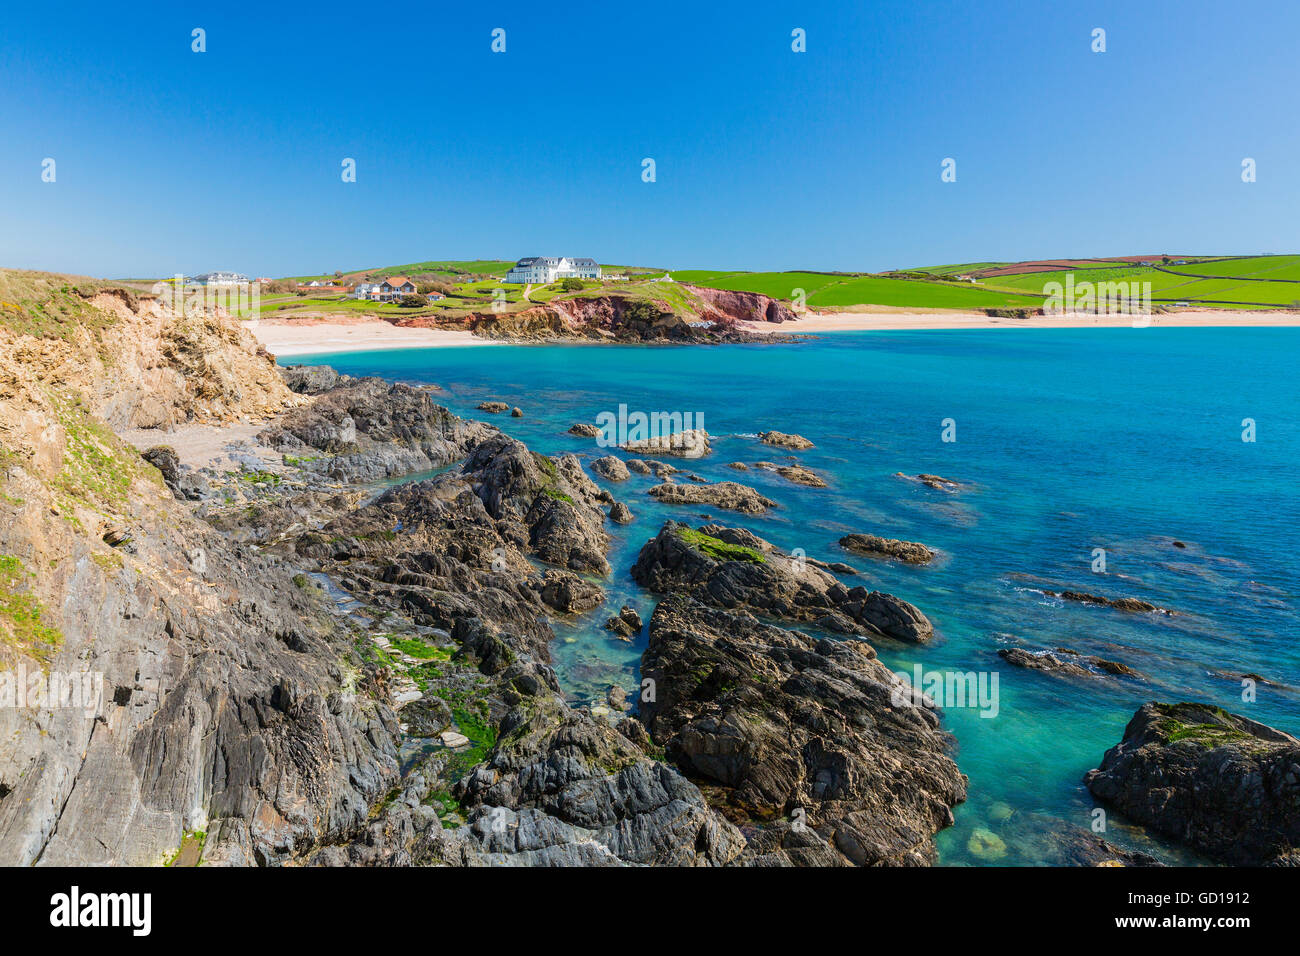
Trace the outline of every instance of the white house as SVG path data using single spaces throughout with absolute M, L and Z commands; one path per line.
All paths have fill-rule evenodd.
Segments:
M 218 271 L 195 276 L 188 282 L 208 286 L 224 286 L 245 284 L 250 281 L 248 276 L 231 272 L 222 272 Z
M 505 276 L 504 281 L 511 283 L 529 283 L 548 284 L 563 278 L 582 278 L 599 279 L 601 275 L 600 265 L 592 258 L 549 257 L 527 257 L 519 260 Z
M 384 302 L 392 301 L 404 295 L 416 293 L 416 286 L 410 279 L 404 276 L 386 277 L 385 282 L 377 283 L 358 282 L 353 288 L 351 294 L 352 298 Z

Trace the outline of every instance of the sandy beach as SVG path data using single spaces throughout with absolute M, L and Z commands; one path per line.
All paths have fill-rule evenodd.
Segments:
M 321 314 L 292 319 L 265 319 L 246 322 L 246 326 L 269 352 L 279 357 L 375 350 L 501 344 L 466 331 L 400 327 L 371 318 Z M 903 311 L 868 307 L 837 312 L 806 312 L 796 324 L 745 322 L 740 326 L 754 333 L 815 333 L 845 331 L 948 330 L 960 329 L 1134 327 L 1134 318 L 1123 315 L 1096 315 L 1034 316 L 1022 319 L 949 311 Z M 1186 310 L 1149 316 L 1150 327 L 1272 327 L 1300 325 L 1300 312 L 1257 312 L 1234 310 Z
M 777 324 L 758 322 L 741 323 L 745 329 L 756 333 L 903 330 L 938 330 L 1004 328 L 1051 328 L 1134 327 L 1134 316 L 1078 314 L 1058 316 L 1034 316 L 1022 319 L 989 316 L 984 314 L 948 311 L 895 311 L 868 307 L 860 310 L 818 313 L 808 312 L 795 324 Z M 1152 327 L 1255 327 L 1300 325 L 1300 312 L 1256 312 L 1236 310 L 1186 310 L 1136 318 Z
M 285 356 L 408 348 L 417 348 L 497 344 L 466 331 L 400 327 L 381 320 L 335 315 L 320 315 L 289 320 L 281 319 L 251 320 L 244 325 L 272 355 Z

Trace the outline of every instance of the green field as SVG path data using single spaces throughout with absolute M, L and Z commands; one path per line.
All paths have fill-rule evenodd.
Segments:
M 685 270 L 671 273 L 676 281 L 720 289 L 757 292 L 787 301 L 793 300 L 796 289 L 802 289 L 810 308 L 838 308 L 859 305 L 878 305 L 894 307 L 966 309 L 1038 307 L 1042 296 L 1019 290 L 990 289 L 969 283 L 889 278 L 884 276 L 801 272 L 725 273 L 702 270 Z
M 1300 256 L 1288 255 L 1263 256 L 1223 259 L 1167 267 L 1179 273 L 1206 276 L 1245 278 L 1259 280 L 1286 280 L 1300 282 Z
M 349 271 L 344 275 L 356 275 L 360 273 L 379 275 L 436 275 L 446 277 L 468 274 L 497 275 L 502 276 L 514 265 L 514 261 L 494 260 L 436 260 L 378 267 L 370 269 Z
M 1153 304 L 1170 305 L 1181 302 L 1245 309 L 1291 307 L 1300 301 L 1300 282 L 1266 281 L 1244 281 L 1247 274 L 1255 279 L 1279 279 L 1300 271 L 1300 256 L 1277 256 L 1246 259 L 1227 259 L 1158 268 L 1137 266 L 1073 270 L 1074 281 L 1150 283 Z M 1041 294 L 1046 284 L 1051 282 L 1066 283 L 1067 271 L 1055 271 L 991 277 L 983 281 L 989 287 Z M 1198 275 L 1221 274 L 1243 276 L 1236 279 L 1206 279 Z

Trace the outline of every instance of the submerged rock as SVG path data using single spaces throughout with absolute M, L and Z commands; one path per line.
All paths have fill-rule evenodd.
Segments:
M 1085 655 L 1071 649 L 1059 647 L 1053 652 L 1044 650 L 1036 651 L 1020 647 L 1001 648 L 997 653 L 1002 659 L 1015 666 L 1048 672 L 1064 676 L 1097 677 L 1108 675 L 1119 676 L 1142 677 L 1137 671 L 1121 663 L 1096 656 Z
M 1172 616 L 1175 612 L 1158 606 L 1149 602 L 1130 597 L 1111 599 L 1101 596 L 1084 592 L 1068 590 L 1064 591 L 1047 591 L 1048 594 L 1071 602 L 1108 607 L 1132 613 L 1160 613 Z
M 953 493 L 958 491 L 964 487 L 964 483 L 933 474 L 923 473 L 911 476 L 898 472 L 896 477 L 921 483 L 932 489 Z
M 1090 791 L 1141 824 L 1232 865 L 1300 865 L 1300 740 L 1286 733 L 1216 707 L 1193 703 L 1166 704 L 1153 702 L 1143 705 L 1126 727 L 1121 742 L 1106 752 L 1100 766 L 1084 776 Z
M 810 487 L 822 488 L 827 487 L 827 482 L 814 472 L 801 466 L 794 465 L 788 466 L 778 465 L 768 462 L 758 462 L 755 466 L 775 473 L 792 483 Z
M 1006 855 L 1007 849 L 1005 842 L 996 834 L 986 828 L 976 828 L 971 834 L 967 843 L 967 849 L 972 855 L 985 860 L 995 860 L 1000 859 Z
M 731 814 L 766 824 L 751 835 L 744 862 L 825 865 L 918 865 L 933 860 L 932 834 L 952 823 L 951 807 L 965 799 L 966 780 L 946 753 L 951 738 L 939 730 L 938 720 L 863 642 L 822 640 L 760 622 L 750 615 L 710 608 L 683 596 L 672 594 L 660 602 L 652 618 L 641 672 L 655 692 L 641 704 L 640 716 L 655 743 L 688 774 L 720 786 Z

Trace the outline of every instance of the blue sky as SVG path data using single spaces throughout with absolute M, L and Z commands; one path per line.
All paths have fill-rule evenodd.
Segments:
M 661 3 L 364 4 L 317 2 L 290 9 L 267 3 L 11 4 L 0 40 L 0 265 L 119 277 L 228 269 L 273 276 L 356 269 L 430 259 L 562 254 L 673 268 L 877 270 L 948 262 L 1119 254 L 1300 251 L 1299 4 L 1184 2 Z M 957 182 L 939 180 L 944 157 L 957 159 Z M 190 52 L 194 27 L 206 29 L 207 53 Z M 791 29 L 806 30 L 807 53 L 791 52 Z M 506 29 L 506 53 L 491 53 L 491 30 Z M 1257 182 L 1240 181 L 1244 157 L 1257 160 Z M 357 160 L 357 182 L 340 181 L 345 156 Z M 1094 27 L 1106 29 L 1107 52 L 1090 51 Z M 644 157 L 656 160 L 657 182 L 641 182 Z M 45 157 L 56 160 L 56 182 L 40 181 Z

